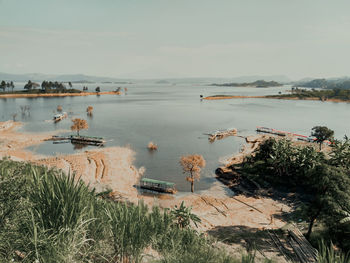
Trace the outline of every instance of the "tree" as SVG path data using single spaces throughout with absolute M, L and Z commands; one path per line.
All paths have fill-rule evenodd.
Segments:
M 33 84 L 30 79 L 26 85 L 25 83 L 24 89 L 31 90 L 33 86 Z
M 324 220 L 334 217 L 341 207 L 341 203 L 346 203 L 350 201 L 350 193 L 348 187 L 350 184 L 350 178 L 344 169 L 324 164 L 320 164 L 311 171 L 307 179 L 309 187 L 310 195 L 312 196 L 310 202 L 308 203 L 306 211 L 309 218 L 309 222 L 308 231 L 305 238 L 309 239 L 311 234 L 314 223 L 317 219 Z
M 72 83 L 70 82 L 68 82 L 69 87 L 72 88 Z
M 189 173 L 190 176 L 187 176 L 186 179 L 187 181 L 191 182 L 191 191 L 193 194 L 194 190 L 194 181 L 197 180 L 199 181 L 201 168 L 205 167 L 206 163 L 202 155 L 199 155 L 196 154 L 192 155 L 182 156 L 180 160 L 180 163 L 183 169 L 183 174 Z
M 325 126 L 316 126 L 312 128 L 312 131 L 311 136 L 312 136 L 316 137 L 316 141 L 320 144 L 320 151 L 322 148 L 322 143 L 326 140 L 332 139 L 334 135 L 334 131 Z
M 77 135 L 80 136 L 79 133 L 79 131 L 84 129 L 88 129 L 88 126 L 87 121 L 82 119 L 77 118 L 72 120 L 73 124 L 71 127 L 71 130 L 74 131 L 76 130 L 77 131 Z
M 3 81 L 1 81 L 0 87 L 3 91 L 4 93 L 6 88 L 6 83 L 3 79 Z
M 13 82 L 13 81 L 10 82 L 10 86 L 12 90 L 12 93 L 15 86 Z
M 96 87 L 95 91 L 98 92 L 100 92 L 100 90 L 101 92 L 100 87 Z

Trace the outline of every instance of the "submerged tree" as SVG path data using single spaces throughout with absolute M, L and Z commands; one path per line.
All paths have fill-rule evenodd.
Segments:
M 58 104 L 57 109 L 58 112 L 62 112 L 63 108 L 60 104 L 59 106 Z
M 93 107 L 92 106 L 88 106 L 86 110 L 87 114 L 91 116 L 93 112 Z
M 332 139 L 334 135 L 334 131 L 325 126 L 316 126 L 312 128 L 312 131 L 311 136 L 312 136 L 316 137 L 316 141 L 320 144 L 320 151 L 322 148 L 322 144 L 324 141 Z
M 88 129 L 88 125 L 87 121 L 82 119 L 77 118 L 72 120 L 73 124 L 71 127 L 72 132 L 73 131 L 77 131 L 77 135 L 79 136 L 80 129 L 81 130 Z
M 183 169 L 183 173 L 188 173 L 190 174 L 186 178 L 187 181 L 191 182 L 191 191 L 193 194 L 194 190 L 194 181 L 197 180 L 199 181 L 201 168 L 205 167 L 206 163 L 202 155 L 193 154 L 195 155 L 191 155 L 183 156 L 181 158 L 180 163 Z

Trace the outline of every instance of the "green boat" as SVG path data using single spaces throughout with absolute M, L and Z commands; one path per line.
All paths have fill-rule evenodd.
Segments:
M 154 191 L 168 193 L 175 194 L 177 191 L 175 187 L 175 183 L 163 181 L 147 178 L 142 178 L 140 181 L 140 188 L 146 189 Z

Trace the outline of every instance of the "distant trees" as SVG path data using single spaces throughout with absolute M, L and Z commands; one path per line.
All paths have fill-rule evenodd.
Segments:
M 6 82 L 3 80 L 2 79 L 0 86 L 0 87 L 3 91 L 4 92 L 5 92 L 6 86 Z
M 8 91 L 9 91 L 11 87 L 13 93 L 14 86 L 15 88 L 13 81 L 9 82 L 5 82 L 3 79 L 0 84 L 0 89 L 4 90 L 3 91 L 4 93 L 7 87 Z
M 68 82 L 69 87 L 72 88 L 72 83 L 70 82 Z
M 77 131 L 77 135 L 80 136 L 79 134 L 80 130 L 88 129 L 88 125 L 87 121 L 82 119 L 77 118 L 72 120 L 73 124 L 71 127 L 72 132 L 73 131 Z
M 29 90 L 31 90 L 33 87 L 33 82 L 30 80 L 29 79 L 26 85 L 25 83 L 24 89 Z
M 197 180 L 197 182 L 200 178 L 200 174 L 201 168 L 205 167 L 206 163 L 202 155 L 199 155 L 196 154 L 192 155 L 182 156 L 180 160 L 180 163 L 183 169 L 183 173 L 185 174 L 189 173 L 189 177 L 188 175 L 185 179 L 191 183 L 191 191 L 193 194 L 194 190 L 194 181 Z
M 46 81 L 44 80 L 41 85 L 41 89 L 45 91 L 54 90 L 58 90 L 56 91 L 62 92 L 66 91 L 66 88 L 64 84 L 60 82 L 55 81 L 55 82 L 50 81 Z
M 316 141 L 318 142 L 320 146 L 320 151 L 322 148 L 322 144 L 324 141 L 332 139 L 334 135 L 334 131 L 325 126 L 316 126 L 312 128 L 312 131 L 311 136 L 312 136 L 316 137 Z
M 101 90 L 99 86 L 97 87 L 96 87 L 95 91 L 98 92 L 102 91 Z

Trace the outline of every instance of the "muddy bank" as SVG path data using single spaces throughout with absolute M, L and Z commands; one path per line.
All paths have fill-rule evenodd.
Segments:
M 39 133 L 31 134 L 18 132 L 17 129 L 23 125 L 18 122 L 8 121 L 0 123 L 0 158 L 7 157 L 16 161 L 28 161 L 40 165 L 44 165 L 50 168 L 62 169 L 66 173 L 74 173 L 88 184 L 98 190 L 111 189 L 115 197 L 121 199 L 137 203 L 138 199 L 138 193 L 135 187 L 142 171 L 133 166 L 134 157 L 135 153 L 130 148 L 124 147 L 118 147 L 102 148 L 70 155 L 62 155 L 51 157 L 35 154 L 25 149 L 29 146 L 37 145 L 50 138 L 55 134 L 60 133 L 65 131 L 58 131 L 46 133 Z

